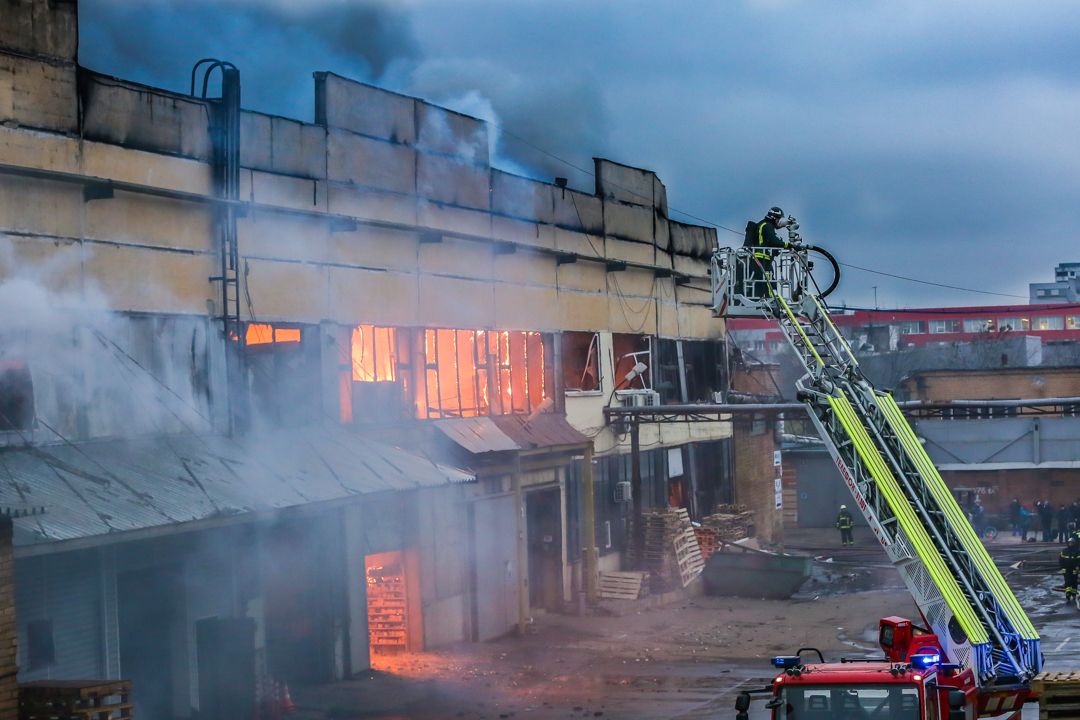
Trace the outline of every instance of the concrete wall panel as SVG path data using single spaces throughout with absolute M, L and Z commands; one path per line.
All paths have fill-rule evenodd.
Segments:
M 266 171 L 312 178 L 324 178 L 326 173 L 326 130 L 324 126 L 310 124 L 291 119 L 245 111 L 241 114 L 241 162 L 242 166 Z
M 654 234 L 654 214 L 651 208 L 612 202 L 607 202 L 605 206 L 604 220 L 606 235 L 613 236 L 650 244 L 650 257 Z
M 328 207 L 330 212 L 361 218 L 411 225 L 417 225 L 417 205 L 415 197 L 392 193 L 370 190 L 335 184 L 330 184 L 328 188 Z
M 418 323 L 418 301 L 417 276 L 392 272 L 383 272 L 344 268 L 330 268 L 330 312 L 332 319 L 350 325 L 365 322 L 388 325 L 410 326 Z
M 604 211 L 602 201 L 595 196 L 570 190 L 563 191 L 553 192 L 555 223 L 561 227 L 581 229 L 593 234 L 598 235 L 603 233 L 603 221 Z
M 339 232 L 331 233 L 328 243 L 329 247 L 328 256 L 340 262 L 369 267 L 385 268 L 408 272 L 415 272 L 417 266 L 418 240 L 414 233 L 378 228 L 362 227 L 354 232 Z
M 545 225 L 497 216 L 492 216 L 492 231 L 494 236 L 502 240 L 551 249 L 555 249 L 555 228 L 551 225 Z
M 149 151 L 180 155 L 206 161 L 212 158 L 210 134 L 210 108 L 207 102 L 120 82 L 113 79 L 88 74 L 80 85 L 83 108 L 83 134 L 88 139 L 127 146 Z
M 256 171 L 241 173 L 242 184 L 245 177 L 250 178 L 250 188 L 241 187 L 241 197 L 252 200 L 260 204 L 303 210 L 326 210 L 326 189 L 325 184 L 312 179 L 287 176 Z
M 560 290 L 558 294 L 559 312 L 559 327 L 566 330 L 598 331 L 610 329 L 607 296 L 588 293 Z
M 662 188 L 653 172 L 648 170 L 628 166 L 603 159 L 595 159 L 595 170 L 597 191 L 600 196 L 619 202 L 652 207 L 658 204 L 656 200 L 657 184 Z M 666 202 L 666 190 L 662 193 Z
M 210 164 L 190 159 L 131 149 L 109 144 L 88 141 L 83 143 L 82 151 L 83 173 L 89 176 L 99 177 L 138 184 L 205 195 L 213 194 L 213 178 Z
M 54 64 L 0 53 L 0 123 L 9 123 L 34 128 L 64 132 L 76 132 L 78 128 L 78 110 L 76 86 L 76 70 L 73 64 Z
M 486 280 L 492 278 L 493 266 L 493 251 L 490 245 L 471 241 L 447 239 L 442 242 L 422 244 L 419 249 L 419 267 L 421 272 L 426 273 L 456 275 Z
M 112 309 L 120 310 L 207 314 L 207 299 L 218 298 L 218 291 L 206 279 L 215 272 L 215 258 L 210 255 L 165 252 L 127 246 L 111 246 L 98 244 L 85 247 L 84 271 L 87 281 L 96 283 L 107 299 Z
M 417 145 L 423 149 L 460 158 L 466 162 L 483 166 L 489 165 L 489 129 L 485 121 L 421 101 L 417 101 L 418 134 Z
M 679 324 L 682 331 L 682 337 L 689 338 L 722 338 L 726 329 L 723 319 L 713 317 L 710 309 L 706 307 L 682 306 L 680 310 Z
M 3 21 L 0 25 L 0 48 L 13 50 L 28 55 L 45 55 L 71 61 L 76 60 L 78 34 L 77 17 L 77 6 L 75 0 L 13 0 L 5 4 Z
M 417 137 L 415 123 L 415 99 L 328 73 L 316 73 L 316 121 L 327 126 L 345 129 L 398 143 L 415 144 Z
M 81 235 L 81 215 L 83 202 L 80 188 L 69 184 L 26 179 L 0 175 L 0 229 L 14 231 L 40 233 L 46 235 L 77 237 Z
M 149 197 L 116 191 L 114 198 L 88 202 L 85 206 L 85 237 L 97 239 L 164 247 L 209 251 L 213 249 L 214 222 L 212 209 L 209 205 L 179 202 L 162 198 Z
M 487 168 L 463 162 L 450 158 L 421 153 L 417 155 L 416 178 L 417 192 L 420 196 L 440 202 L 472 208 L 486 210 L 490 207 L 489 172 Z
M 78 141 L 68 137 L 43 133 L 33 133 L 0 124 L 0 155 L 5 163 L 34 168 L 55 170 L 65 172 L 79 172 L 80 150 Z
M 656 334 L 656 303 L 650 299 L 621 298 L 609 293 L 608 300 L 608 309 L 609 327 L 613 333 L 650 334 Z
M 580 261 L 575 263 L 559 266 L 557 271 L 560 288 L 583 290 L 598 293 L 607 293 L 607 273 L 605 267 L 599 263 Z
M 354 183 L 373 188 L 411 194 L 415 189 L 416 155 L 414 150 L 405 146 L 368 138 L 347 132 L 331 130 L 328 136 L 327 171 L 329 179 Z
M 553 288 L 497 283 L 494 287 L 496 327 L 500 329 L 513 329 L 556 330 L 560 329 L 557 291 Z
M 660 281 L 655 278 L 653 272 L 633 269 L 629 269 L 625 271 L 608 273 L 608 291 L 612 294 L 619 293 L 632 299 L 635 307 L 639 306 L 644 299 L 649 299 L 657 295 L 656 288 Z
M 491 173 L 492 177 L 492 208 L 494 212 L 514 217 L 534 220 L 544 223 L 553 223 L 555 219 L 553 193 L 561 193 L 551 185 L 493 169 Z
M 292 215 L 258 213 L 238 220 L 238 240 L 241 256 L 264 259 L 284 259 L 315 262 L 341 261 L 330 252 L 328 223 L 321 218 Z
M 457 208 L 445 207 L 434 203 L 418 201 L 418 217 L 420 226 L 483 237 L 492 237 L 491 217 L 488 213 Z
M 7 282 L 16 277 L 26 278 L 54 293 L 76 300 L 82 287 L 82 265 L 83 251 L 80 243 L 72 241 L 56 241 L 43 238 L 14 236 L 0 233 L 0 282 Z M 5 194 L 0 189 L 0 198 Z
M 261 320 L 285 320 L 315 322 L 327 317 L 328 287 L 327 275 L 328 268 L 304 264 L 251 259 L 246 262 L 249 269 L 247 277 L 247 287 L 256 316 Z
M 679 255 L 673 257 L 676 271 L 698 277 L 707 279 L 709 275 L 709 262 L 706 260 L 697 259 Z
M 466 328 L 488 328 L 494 325 L 493 289 L 490 283 L 425 275 L 420 277 L 420 318 L 422 324 L 431 327 Z
M 558 250 L 577 254 L 589 257 L 602 257 L 604 253 L 604 239 L 602 235 L 595 235 L 572 231 L 557 227 L 555 231 L 555 243 Z
M 494 263 L 493 277 L 502 282 L 553 286 L 557 285 L 556 272 L 556 265 L 553 257 L 524 251 L 520 251 L 515 253 L 495 256 Z

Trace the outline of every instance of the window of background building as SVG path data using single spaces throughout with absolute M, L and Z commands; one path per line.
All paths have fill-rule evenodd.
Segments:
M 580 332 L 563 332 L 561 336 L 561 350 L 564 388 L 568 391 L 581 392 L 601 391 L 601 382 L 599 360 L 599 337 L 598 333 Z
M 962 325 L 960 319 L 936 319 L 929 322 L 929 332 L 932 334 L 956 333 L 961 331 Z
M 1064 329 L 1065 323 L 1064 317 L 1058 316 L 1040 316 L 1032 319 L 1033 325 L 1035 330 L 1060 330 Z
M 925 321 L 905 321 L 900 323 L 899 328 L 900 334 L 925 334 L 927 331 Z
M 1065 325 L 1066 329 L 1071 330 L 1076 330 L 1080 329 L 1080 316 L 1067 316 L 1065 319 Z
M 963 320 L 963 331 L 968 333 L 991 332 L 994 330 L 994 323 L 992 319 L 982 318 L 977 319 L 967 319 Z
M 997 326 L 1000 331 L 1021 331 L 1030 329 L 1030 319 L 1013 317 L 1014 318 L 999 318 L 997 321 Z
M 32 429 L 34 418 L 34 399 L 32 378 L 28 367 L 23 360 L 0 360 L 0 431 L 22 431 Z

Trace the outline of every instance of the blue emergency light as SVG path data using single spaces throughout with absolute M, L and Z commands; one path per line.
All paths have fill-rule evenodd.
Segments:
M 941 663 L 941 655 L 938 653 L 926 653 L 922 654 L 917 654 L 910 656 L 910 664 L 912 668 L 921 669 L 925 669 Z
M 773 657 L 771 661 L 775 668 L 786 669 L 796 667 L 801 664 L 801 660 L 799 656 L 776 656 L 778 657 Z

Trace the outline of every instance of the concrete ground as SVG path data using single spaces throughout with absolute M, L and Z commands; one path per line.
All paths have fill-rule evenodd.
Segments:
M 527 635 L 480 644 L 466 643 L 435 652 L 401 656 L 351 681 L 293 690 L 298 707 L 294 720 L 462 720 L 599 718 L 622 720 L 734 718 L 733 701 L 739 690 L 760 686 L 772 676 L 769 658 L 808 646 L 821 648 L 827 659 L 880 654 L 876 640 L 877 619 L 892 614 L 917 618 L 915 607 L 891 566 L 860 567 L 874 564 L 876 542 L 856 534 L 855 563 L 839 554 L 817 564 L 813 579 L 791 600 L 751 600 L 697 596 L 654 607 L 643 601 L 604 602 L 592 615 L 582 616 L 538 615 Z M 1064 607 L 1061 595 L 1051 589 L 1061 581 L 1030 560 L 1028 568 L 1007 569 L 1007 576 L 1042 635 L 1047 670 L 1080 669 L 1080 612 Z M 827 548 L 830 535 L 810 536 L 798 540 L 808 546 Z M 768 717 L 757 702 L 753 720 Z M 1027 548 L 1005 548 L 1012 558 Z M 1024 717 L 1038 717 L 1037 709 L 1029 706 Z

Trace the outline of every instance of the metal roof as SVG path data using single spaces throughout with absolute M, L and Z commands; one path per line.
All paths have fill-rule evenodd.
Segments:
M 473 476 L 400 449 L 354 435 L 340 427 L 322 426 L 238 437 L 179 435 L 0 449 L 0 506 L 45 508 L 45 514 L 16 520 L 16 546 L 79 539 L 342 499 L 374 492 L 414 489 L 475 480 Z
M 487 416 L 449 419 L 436 421 L 435 426 L 451 440 L 469 452 L 475 454 L 504 451 L 528 450 L 537 448 L 581 445 L 591 443 L 590 439 L 571 426 L 563 414 L 541 413 L 532 416 L 518 415 Z

